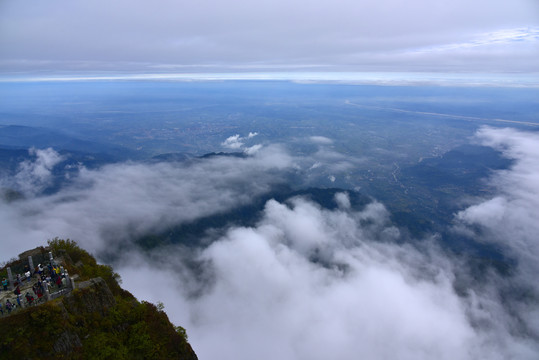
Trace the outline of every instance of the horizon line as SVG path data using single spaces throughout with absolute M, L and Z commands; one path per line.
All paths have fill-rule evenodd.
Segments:
M 301 83 L 325 83 L 359 85 L 414 86 L 428 85 L 478 87 L 516 87 L 539 88 L 539 73 L 459 73 L 437 72 L 310 72 L 253 72 L 214 72 L 210 73 L 200 72 L 165 73 L 115 73 L 111 74 L 75 72 L 67 74 L 18 75 L 0 74 L 0 83 L 62 82 L 105 81 L 166 81 L 189 82 L 240 81 L 285 81 Z

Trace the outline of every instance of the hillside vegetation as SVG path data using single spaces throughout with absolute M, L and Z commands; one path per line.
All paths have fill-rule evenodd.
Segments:
M 196 355 L 187 341 L 185 330 L 181 327 L 175 327 L 169 320 L 161 305 L 157 306 L 147 302 L 140 302 L 131 294 L 121 288 L 118 282 L 119 278 L 110 266 L 97 264 L 95 258 L 77 245 L 74 241 L 57 239 L 49 240 L 47 248 L 41 248 L 42 251 L 52 251 L 56 261 L 60 262 L 72 277 L 77 277 L 77 288 L 68 294 L 40 305 L 27 307 L 0 318 L 0 359 L 176 359 L 197 360 Z

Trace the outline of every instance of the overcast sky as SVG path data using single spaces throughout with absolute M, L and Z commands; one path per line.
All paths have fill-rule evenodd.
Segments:
M 539 2 L 535 0 L 446 0 L 370 0 L 366 1 L 348 0 L 330 1 L 308 0 L 261 0 L 257 1 L 237 0 L 220 1 L 204 0 L 191 1 L 177 0 L 142 1 L 138 0 L 94 1 L 59 0 L 55 1 L 39 1 L 1 0 L 0 5 L 0 72 L 10 74 L 29 71 L 62 72 L 167 72 L 324 71 L 525 72 L 539 72 Z

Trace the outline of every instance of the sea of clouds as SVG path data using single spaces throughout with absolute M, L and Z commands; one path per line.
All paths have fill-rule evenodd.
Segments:
M 337 175 L 355 163 L 330 150 L 331 139 L 316 136 L 310 140 L 321 149 L 308 159 L 295 156 L 279 145 L 247 147 L 243 143 L 257 134 L 228 138 L 222 145 L 248 154 L 244 157 L 216 157 L 180 163 L 117 163 L 93 170 L 82 168 L 69 185 L 52 195 L 38 195 L 34 189 L 47 183 L 51 169 L 62 159 L 52 149 L 33 150 L 34 162 L 25 161 L 13 179 L 3 179 L 1 183 L 16 186 L 26 198 L 0 204 L 3 260 L 56 236 L 72 238 L 89 251 L 100 254 L 120 248 L 126 251 L 112 263 L 123 279 L 123 286 L 141 299 L 163 303 L 170 320 L 187 328 L 189 339 L 200 359 L 478 359 L 535 359 L 539 351 L 539 297 L 537 283 L 539 247 L 539 135 L 510 129 L 481 128 L 475 140 L 499 150 L 514 162 L 510 169 L 495 172 L 489 180 L 498 190 L 494 197 L 480 200 L 456 214 L 452 230 L 471 241 L 494 243 L 514 261 L 510 275 L 502 276 L 492 270 L 475 279 L 465 255 L 455 256 L 437 246 L 437 235 L 412 243 L 401 242 L 401 230 L 392 224 L 386 207 L 375 200 L 360 210 L 352 208 L 346 191 L 335 195 L 336 209 L 328 210 L 301 196 L 284 202 L 268 201 L 254 227 L 233 226 L 204 242 L 198 249 L 173 244 L 144 253 L 130 244 L 135 237 L 228 211 L 270 190 L 293 173 L 324 168 Z

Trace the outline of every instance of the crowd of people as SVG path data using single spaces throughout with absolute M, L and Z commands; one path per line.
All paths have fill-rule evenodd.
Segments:
M 15 297 L 6 299 L 5 302 L 0 301 L 0 316 L 11 314 L 15 309 L 31 306 L 46 301 L 46 292 L 52 293 L 54 290 L 59 291 L 68 286 L 68 272 L 54 262 L 52 260 L 48 265 L 44 267 L 40 264 L 32 270 L 29 265 L 25 265 L 24 274 L 17 274 L 13 284 L 14 288 L 12 292 Z M 3 277 L 2 282 L 2 287 L 4 291 L 9 291 L 9 280 Z M 23 297 L 22 291 L 26 291 Z

